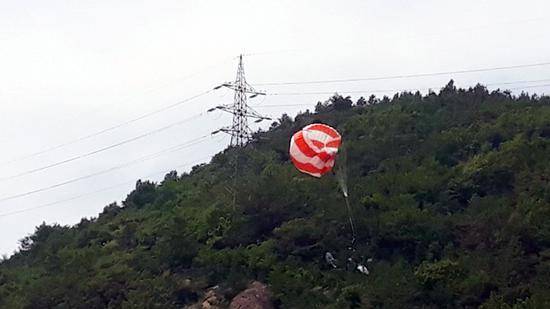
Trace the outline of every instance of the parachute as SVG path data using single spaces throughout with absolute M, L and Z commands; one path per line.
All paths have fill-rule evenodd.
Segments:
M 319 177 L 328 172 L 333 168 L 336 154 L 341 143 L 341 136 L 334 128 L 323 124 L 315 123 L 307 126 L 293 135 L 290 142 L 290 157 L 297 170 L 315 177 Z

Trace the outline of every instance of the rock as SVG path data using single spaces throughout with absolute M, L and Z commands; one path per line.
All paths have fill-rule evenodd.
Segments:
M 217 287 L 214 287 L 206 292 L 206 294 L 204 294 L 204 299 L 201 305 L 201 309 L 215 309 L 222 308 L 223 303 L 224 299 L 222 295 L 218 294 L 216 291 Z
M 204 295 L 201 301 L 195 304 L 187 306 L 183 308 L 190 309 L 218 309 L 225 308 L 224 304 L 225 300 L 224 296 L 217 292 L 217 287 L 213 287 L 208 290 Z
M 210 309 L 221 308 L 220 305 L 222 305 L 223 301 L 223 297 L 215 292 L 214 290 L 210 290 L 205 294 L 204 299 L 202 303 L 202 308 L 205 309 Z
M 273 305 L 271 301 L 271 294 L 265 284 L 255 281 L 250 284 L 248 288 L 237 295 L 233 299 L 230 304 L 229 309 L 274 309 Z

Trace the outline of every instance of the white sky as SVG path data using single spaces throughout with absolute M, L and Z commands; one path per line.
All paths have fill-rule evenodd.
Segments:
M 38 189 L 125 163 L 206 134 L 231 121 L 228 115 L 213 113 L 125 145 L 72 162 L 13 179 L 5 178 L 101 148 L 181 120 L 219 104 L 232 102 L 232 93 L 222 89 L 193 101 L 90 139 L 34 157 L 5 164 L 9 161 L 87 135 L 172 104 L 235 78 L 236 56 L 242 52 L 251 54 L 245 58 L 245 69 L 249 83 L 320 80 L 407 74 L 537 63 L 550 61 L 550 21 L 545 17 L 550 10 L 549 1 L 405 1 L 324 1 L 279 0 L 275 1 L 136 1 L 0 0 L 0 198 Z M 18 246 L 18 240 L 32 232 L 40 222 L 74 224 L 84 217 L 96 216 L 108 202 L 123 200 L 138 178 L 161 180 L 159 172 L 187 164 L 208 161 L 208 157 L 224 148 L 230 140 L 225 136 L 214 136 L 203 143 L 144 162 L 43 192 L 0 202 L 0 254 L 13 252 Z M 440 88 L 452 77 L 461 87 L 480 83 L 496 83 L 550 79 L 550 65 L 530 68 L 459 75 L 348 83 L 292 86 L 263 86 L 267 92 L 364 91 L 366 97 L 372 89 Z M 276 117 L 285 112 L 293 114 L 308 107 L 267 107 L 279 104 L 313 104 L 329 95 L 269 96 L 250 102 L 260 111 Z M 120 183 L 127 184 L 78 199 L 12 215 L 5 214 L 83 195 Z M 550 91 L 549 82 L 519 83 L 505 86 L 541 93 Z

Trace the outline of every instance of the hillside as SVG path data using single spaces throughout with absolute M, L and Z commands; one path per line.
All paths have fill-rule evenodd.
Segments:
M 402 93 L 380 99 L 373 97 L 355 102 L 337 95 L 317 105 L 315 112 L 305 112 L 292 119 L 285 115 L 243 149 L 228 149 L 214 157 L 210 163 L 194 167 L 190 174 L 169 173 L 160 184 L 140 180 L 121 205 L 108 205 L 96 219 L 84 219 L 76 226 L 40 225 L 33 235 L 22 240 L 20 252 L 0 263 L 0 308 L 182 308 L 200 301 L 208 287 L 217 286 L 226 299 L 231 299 L 253 279 L 268 284 L 277 308 L 431 308 L 446 307 L 521 308 L 550 307 L 550 98 L 525 95 L 513 96 L 507 91 L 490 92 L 481 85 L 468 89 L 456 89 L 451 82 L 437 94 Z M 344 200 L 335 175 L 331 174 L 319 179 L 298 173 L 288 159 L 288 141 L 293 132 L 311 122 L 322 122 L 337 128 L 343 135 L 344 149 L 337 162 L 338 167 L 346 176 L 358 236 L 354 253 L 348 249 L 351 237 Z M 346 260 L 350 257 L 368 266 L 369 276 L 346 268 Z M 338 262 L 335 270 L 325 261 L 325 252 L 331 252 Z

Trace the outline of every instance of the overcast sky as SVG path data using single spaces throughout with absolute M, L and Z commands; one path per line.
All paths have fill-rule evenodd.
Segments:
M 123 123 L 211 89 L 222 82 L 235 79 L 237 54 L 245 53 L 245 70 L 249 83 L 281 82 L 355 78 L 461 70 L 550 62 L 549 1 L 470 1 L 390 1 L 386 0 L 328 1 L 275 0 L 271 1 L 194 1 L 176 0 L 135 1 L 0 0 L 0 253 L 11 254 L 18 246 L 18 240 L 29 234 L 41 223 L 75 224 L 82 218 L 96 216 L 107 203 L 123 200 L 138 178 L 160 180 L 166 170 L 186 171 L 194 164 L 208 161 L 211 155 L 225 148 L 229 137 L 217 135 L 178 151 L 162 153 L 148 160 L 120 166 L 208 134 L 219 127 L 230 123 L 230 117 L 219 112 L 196 116 L 213 106 L 232 101 L 232 92 L 221 89 L 170 109 L 95 136 L 34 156 L 27 156 Z M 257 86 L 269 93 L 354 91 L 352 97 L 367 96 L 374 90 L 441 88 L 451 77 L 462 87 L 485 82 L 496 87 L 540 93 L 550 91 L 550 65 L 520 69 L 403 79 L 308 85 Z M 260 112 L 276 117 L 285 112 L 293 114 L 326 99 L 328 95 L 281 95 L 255 99 L 249 103 Z M 31 171 L 139 136 L 152 133 L 120 146 L 36 172 Z M 98 175 L 36 193 L 1 201 L 5 198 L 36 190 L 94 173 Z M 189 121 L 162 130 L 156 130 L 185 119 Z M 305 104 L 299 107 L 275 105 Z M 377 95 L 392 94 L 382 90 Z

